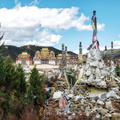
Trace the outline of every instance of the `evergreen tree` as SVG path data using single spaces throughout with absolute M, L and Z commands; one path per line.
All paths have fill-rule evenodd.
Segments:
M 3 65 L 4 67 L 4 61 L 3 63 L 4 59 L 3 57 L 0 52 L 0 87 L 4 87 L 5 83 L 5 78 L 4 69 Z
M 26 92 L 26 79 L 25 81 L 26 77 L 25 79 L 25 73 L 22 66 L 20 65 L 22 64 L 18 64 L 17 68 L 16 66 L 16 70 L 15 73 L 16 71 L 15 80 L 13 84 L 15 84 L 13 86 L 16 92 L 16 96 L 19 97 L 22 95 L 23 97 Z
M 6 92 L 5 91 L 6 83 L 5 78 L 6 76 L 4 66 L 4 59 L 1 52 L 2 52 L 2 47 L 3 49 L 4 41 L 0 46 L 0 110 L 3 110 L 3 116 L 0 117 L 3 119 L 4 119 L 8 116 L 11 109 L 10 106 L 10 98 Z M 2 39 L 4 35 L 4 34 L 1 36 L 0 37 L 0 43 Z
M 43 86 L 44 88 L 44 75 L 40 75 L 36 67 L 35 67 L 31 70 L 30 79 L 30 94 L 33 100 L 35 106 L 41 106 L 43 102 L 44 104 L 45 101 L 45 96 L 43 88 L 44 90 Z
M 5 58 L 4 63 L 5 77 L 5 92 L 9 94 L 12 92 L 13 92 L 14 87 L 13 89 L 13 87 L 15 79 L 16 74 L 15 69 L 15 65 L 14 67 L 13 62 L 11 58 L 9 57 L 11 56 L 9 56 Z
M 2 90 L 1 88 L 0 91 L 1 96 L 0 94 L 1 100 L 0 98 L 1 103 L 0 101 L 0 107 L 3 111 L 3 117 L 4 119 L 7 118 L 11 110 L 10 99 L 11 99 L 10 92 L 7 91 L 11 90 L 8 88 L 10 88 L 9 85 L 10 87 L 9 83 L 11 83 L 5 78 L 8 78 L 7 75 L 9 71 L 7 73 L 6 68 L 7 68 L 6 63 L 6 57 L 4 60 L 1 54 L 0 56 L 0 70 L 1 68 L 0 75 L 0 81 Z

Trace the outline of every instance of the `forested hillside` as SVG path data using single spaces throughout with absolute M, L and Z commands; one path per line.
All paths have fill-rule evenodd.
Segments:
M 35 54 L 36 51 L 40 51 L 41 49 L 46 47 L 46 46 L 42 47 L 44 46 L 37 46 L 33 45 L 27 46 L 17 47 L 15 46 L 5 45 L 2 51 L 3 56 L 6 56 L 4 57 L 9 56 L 10 56 L 14 62 L 16 60 L 17 56 L 23 52 L 28 52 L 30 54 L 31 58 L 33 58 Z M 47 47 L 50 51 L 54 51 L 56 56 L 58 54 L 61 53 L 62 53 L 62 51 L 57 49 L 53 47 L 49 47 L 47 46 Z M 69 51 L 67 52 L 71 55 L 78 55 L 76 54 L 71 51 Z

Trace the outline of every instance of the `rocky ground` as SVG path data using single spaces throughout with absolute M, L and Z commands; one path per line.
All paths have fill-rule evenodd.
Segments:
M 97 49 L 94 44 L 93 46 L 89 51 L 87 61 L 85 65 L 79 66 L 79 70 L 78 79 L 72 89 L 69 89 L 69 85 L 65 76 L 65 72 L 58 80 L 54 86 L 56 88 L 49 100 L 49 102 L 46 109 L 47 110 L 51 109 L 52 110 L 57 111 L 58 114 L 64 113 L 67 117 L 68 119 L 73 118 L 77 115 L 82 115 L 84 111 L 86 116 L 91 116 L 89 115 L 94 114 L 94 119 L 106 119 L 110 120 L 111 118 L 116 120 L 120 120 L 120 78 L 115 75 L 115 64 L 114 64 L 111 59 L 111 63 L 109 67 L 103 62 L 101 53 L 100 53 L 99 49 Z

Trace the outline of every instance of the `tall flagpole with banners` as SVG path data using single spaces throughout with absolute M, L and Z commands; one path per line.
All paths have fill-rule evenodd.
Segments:
M 92 20 L 91 18 L 93 32 L 92 41 L 93 46 L 95 43 L 96 48 L 100 49 L 99 48 L 99 42 L 97 38 L 97 22 L 96 11 L 94 9 L 93 13 Z

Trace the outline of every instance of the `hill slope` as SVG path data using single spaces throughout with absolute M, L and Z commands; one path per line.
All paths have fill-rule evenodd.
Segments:
M 120 57 L 120 49 L 113 49 L 113 52 L 114 58 Z M 102 51 L 103 58 L 104 57 L 106 56 L 111 57 L 111 50 L 110 49 L 106 51 Z
M 11 57 L 13 61 L 15 61 L 18 55 L 22 53 L 23 52 L 28 52 L 26 53 L 30 54 L 30 55 L 32 59 L 35 55 L 35 52 L 38 51 L 42 50 L 41 49 L 46 47 L 47 46 L 42 47 L 44 46 L 37 46 L 33 45 L 25 46 L 18 47 L 9 45 L 5 45 L 2 51 L 2 53 L 4 57 L 9 56 Z M 60 53 L 62 53 L 62 51 L 57 49 L 53 47 L 47 47 L 50 51 L 54 51 L 55 52 L 55 56 L 56 55 Z M 73 51 L 68 51 L 69 54 L 75 56 L 78 54 L 71 52 Z
M 30 54 L 31 58 L 33 58 L 35 54 L 36 51 L 40 51 L 41 49 L 46 47 L 46 46 L 37 46 L 33 45 L 25 46 L 18 47 L 9 45 L 5 45 L 2 51 L 2 53 L 4 57 L 9 56 L 14 60 L 12 61 L 16 61 L 17 56 L 23 52 L 28 52 Z M 59 55 L 57 54 L 62 53 L 62 51 L 53 47 L 47 47 L 51 52 L 52 51 L 56 52 L 55 53 L 55 55 Z M 110 57 L 111 55 L 111 50 L 107 50 L 106 54 L 105 51 L 101 51 L 101 52 L 104 58 L 107 54 L 107 57 Z M 113 50 L 114 54 L 115 59 L 116 57 L 120 57 L 120 49 L 115 49 Z M 76 56 L 77 54 L 71 51 L 68 51 L 66 52 L 72 56 Z

